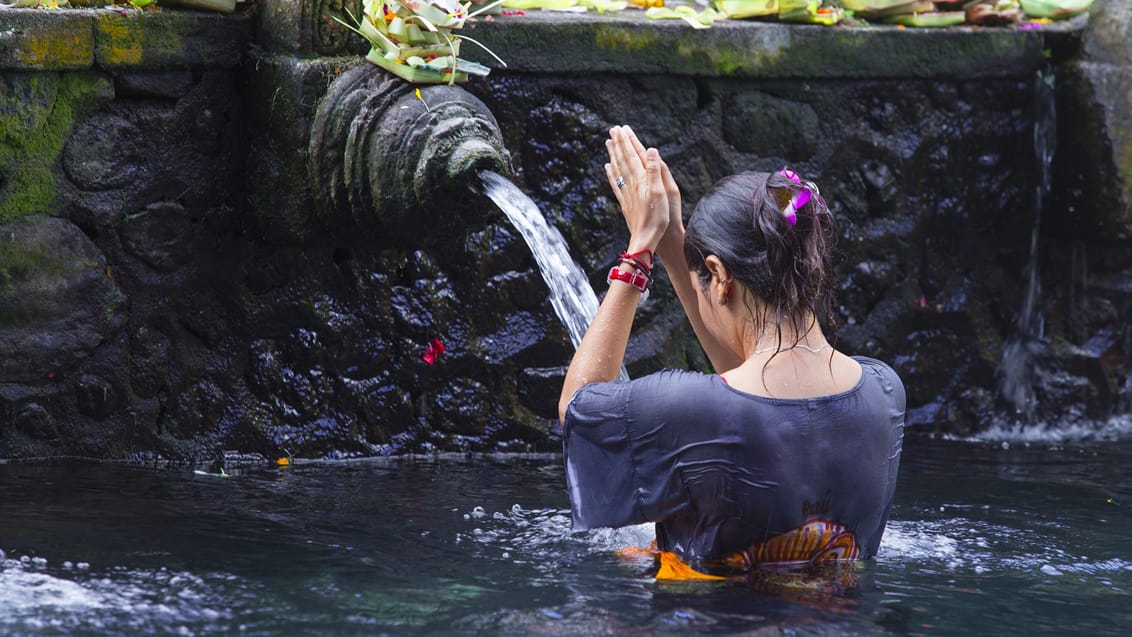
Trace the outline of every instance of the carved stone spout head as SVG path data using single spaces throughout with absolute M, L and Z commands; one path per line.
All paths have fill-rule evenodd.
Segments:
M 482 169 L 508 173 L 510 160 L 495 119 L 482 102 L 459 87 L 443 85 L 415 87 L 366 64 L 347 71 L 334 82 L 320 104 L 312 128 L 309 147 L 311 178 L 318 191 L 317 200 L 328 208 L 328 214 L 350 214 L 363 228 L 376 224 L 386 233 L 401 237 L 414 235 L 423 222 L 426 226 L 434 220 L 420 218 L 422 213 L 437 215 L 476 215 L 448 202 L 456 193 L 467 192 L 468 182 Z

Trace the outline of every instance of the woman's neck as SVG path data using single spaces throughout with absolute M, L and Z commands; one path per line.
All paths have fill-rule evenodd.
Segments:
M 796 322 L 790 319 L 784 318 L 776 322 L 766 321 L 760 329 L 751 329 L 748 337 L 743 339 L 745 358 L 772 356 L 782 352 L 793 351 L 814 354 L 828 351 L 830 346 L 812 312 L 804 312 Z

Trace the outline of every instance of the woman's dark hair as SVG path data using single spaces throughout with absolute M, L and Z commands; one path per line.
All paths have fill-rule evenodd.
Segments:
M 774 312 L 774 322 L 780 347 L 782 321 L 790 321 L 800 339 L 812 325 L 802 325 L 808 311 L 816 318 L 823 315 L 830 327 L 834 326 L 831 305 L 830 259 L 835 238 L 832 217 L 812 182 L 796 182 L 782 172 L 768 173 L 747 172 L 724 178 L 715 184 L 698 203 L 687 224 L 684 247 L 686 262 L 706 290 L 711 277 L 704 258 L 715 254 L 728 269 L 732 277 L 767 304 L 767 312 Z M 812 197 L 796 210 L 796 223 L 792 226 L 785 213 L 801 188 L 810 189 Z M 757 326 L 765 325 L 768 317 L 755 315 Z

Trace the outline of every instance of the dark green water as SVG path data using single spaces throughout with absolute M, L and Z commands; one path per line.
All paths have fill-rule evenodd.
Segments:
M 1055 449 L 984 443 L 944 442 L 908 437 L 895 509 L 878 559 L 859 566 L 857 588 L 831 596 L 804 595 L 789 599 L 734 584 L 659 584 L 644 565 L 622 563 L 611 554 L 615 548 L 648 543 L 650 527 L 582 533 L 571 532 L 559 458 L 483 458 L 299 465 L 286 470 L 254 469 L 226 478 L 108 465 L 0 465 L 0 635 L 107 634 L 371 635 L 390 634 L 636 635 L 679 633 L 779 635 L 942 635 L 1129 634 L 1132 630 L 1132 476 L 1132 442 L 1084 443 Z

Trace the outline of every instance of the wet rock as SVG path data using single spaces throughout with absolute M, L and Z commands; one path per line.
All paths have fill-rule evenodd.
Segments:
M 76 397 L 80 413 L 96 420 L 103 420 L 113 412 L 118 406 L 119 396 L 113 385 L 107 380 L 97 376 L 89 375 L 81 378 L 77 385 L 77 393 Z
M 817 138 L 820 133 L 818 116 L 809 104 L 758 91 L 744 91 L 730 96 L 723 109 L 723 138 L 740 151 L 765 156 L 785 155 L 792 162 L 802 162 L 810 159 L 817 147 Z
M 423 400 L 426 408 L 427 422 L 448 435 L 474 439 L 485 434 L 491 422 L 497 419 L 500 411 L 499 388 L 493 388 L 470 378 L 457 378 L 430 393 Z
M 537 414 L 546 418 L 556 419 L 558 415 L 558 404 L 567 368 L 562 366 L 543 368 L 526 368 L 522 370 L 518 383 L 518 395 L 523 404 Z
M 241 113 L 235 88 L 229 75 L 205 70 L 185 95 L 176 100 L 116 100 L 78 122 L 65 146 L 62 158 L 64 179 L 59 185 L 65 201 L 62 214 L 94 235 L 111 229 L 125 216 L 138 214 L 154 203 L 175 202 L 184 207 L 189 218 L 203 218 L 219 208 L 231 194 L 241 189 L 239 175 L 229 168 L 242 156 Z
M 188 218 L 188 213 L 181 204 L 174 202 L 155 202 L 136 214 L 127 215 L 124 221 L 118 226 L 125 250 L 156 270 L 164 272 L 170 272 L 185 264 L 191 252 L 191 224 Z
M 117 75 L 115 79 L 115 90 L 120 97 L 141 98 L 177 99 L 187 94 L 193 83 L 192 73 L 188 70 L 175 70 L 160 72 L 128 72 Z
M 31 402 L 21 407 L 15 418 L 15 427 L 30 437 L 41 440 L 50 440 L 56 438 L 59 434 L 59 428 L 55 419 L 48 410 L 38 403 Z
M 364 437 L 368 444 L 378 446 L 390 443 L 394 435 L 401 432 L 408 424 L 413 422 L 414 410 L 410 394 L 394 384 L 386 377 L 377 377 L 363 380 L 340 379 L 338 385 L 340 393 L 350 399 L 346 403 L 357 416 L 364 429 Z
M 67 176 L 82 190 L 98 191 L 119 187 L 149 176 L 144 172 L 147 168 L 148 148 L 144 146 L 147 141 L 135 123 L 123 116 L 109 115 L 110 116 L 89 118 L 72 133 L 63 151 L 63 166 Z
M 176 439 L 189 440 L 216 430 L 228 403 L 226 393 L 219 384 L 206 379 L 194 382 L 188 387 L 180 391 L 170 398 L 170 404 L 163 428 Z
M 37 217 L 23 219 L 5 224 L 0 232 L 0 352 L 0 382 L 41 382 L 87 358 L 107 339 L 118 331 L 125 321 L 126 299 L 118 287 L 102 254 L 73 224 L 59 218 Z
M 521 310 L 533 310 L 546 307 L 547 301 L 547 292 L 545 282 L 537 271 L 531 270 L 520 272 L 512 271 L 498 274 L 487 280 L 485 288 L 485 300 L 490 302 L 495 301 L 490 305 L 498 307 L 508 303 Z
M 529 114 L 533 124 L 543 132 L 540 136 L 529 140 L 523 152 L 523 164 L 529 169 L 539 167 L 538 173 L 528 173 L 527 179 L 537 180 L 537 189 L 548 196 L 560 198 L 577 189 L 577 185 L 594 162 L 595 148 L 602 148 L 607 128 L 606 122 L 585 105 L 560 97 L 554 97 L 550 103 Z M 588 193 L 576 192 L 580 197 Z
M 482 230 L 469 233 L 464 248 L 467 253 L 474 256 L 481 276 L 503 275 L 517 271 L 529 270 L 534 264 L 530 251 L 516 230 L 507 223 L 492 223 Z
M 170 338 L 150 327 L 143 326 L 133 331 L 130 340 L 130 385 L 133 392 L 143 399 L 151 398 L 166 388 L 166 381 L 169 363 L 172 353 L 172 342 Z

